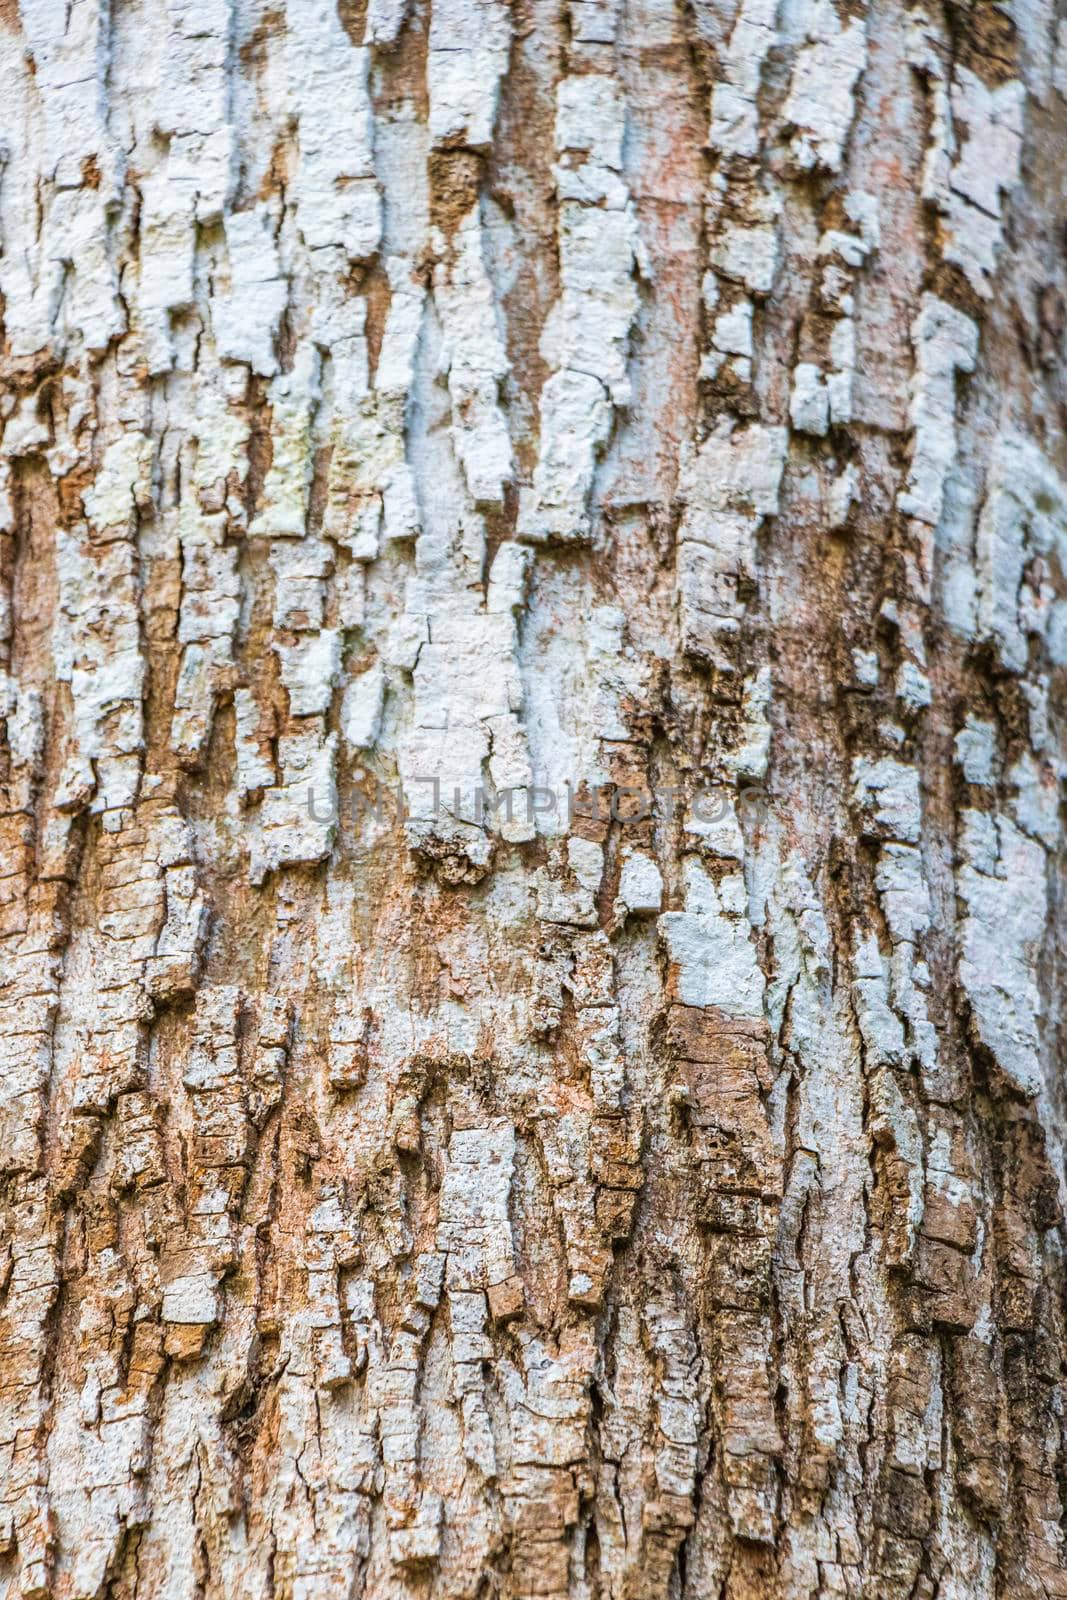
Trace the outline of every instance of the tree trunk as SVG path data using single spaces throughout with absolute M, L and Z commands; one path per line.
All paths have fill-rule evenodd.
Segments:
M 1063 809 L 1067 748 L 1067 390 L 1064 383 L 1067 34 L 1050 1 L 775 0 L 4 0 L 0 566 L 0 1596 L 119 1600 L 571 1600 L 984 1600 L 1067 1595 Z

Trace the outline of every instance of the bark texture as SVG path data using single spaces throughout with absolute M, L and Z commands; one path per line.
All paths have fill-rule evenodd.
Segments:
M 1050 0 L 140 0 L 3 0 L 0 293 L 0 1594 L 7 1600 L 491 1600 L 1024 1600 L 1067 1595 L 1063 804 L 1067 750 L 1066 29 Z

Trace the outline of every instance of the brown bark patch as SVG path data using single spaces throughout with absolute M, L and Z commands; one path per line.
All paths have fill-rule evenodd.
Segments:
M 481 182 L 483 163 L 478 154 L 466 149 L 444 149 L 433 151 L 429 158 L 431 223 L 440 229 L 447 239 L 451 238 L 477 201 Z
M 259 77 L 267 66 L 271 39 L 279 36 L 284 32 L 285 20 L 283 10 L 271 7 L 263 15 L 239 48 L 239 63 L 249 78 Z
M 366 24 L 367 0 L 337 0 L 337 9 L 338 19 L 353 45 L 358 48 L 363 45 Z
M 1009 14 L 988 0 L 973 0 L 968 4 L 957 1 L 947 7 L 947 17 L 953 40 L 957 62 L 971 71 L 988 87 L 992 88 L 1018 77 L 1017 48 L 1017 27 Z

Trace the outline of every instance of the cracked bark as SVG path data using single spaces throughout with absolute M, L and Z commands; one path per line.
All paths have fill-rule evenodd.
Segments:
M 0 8 L 4 100 L 0 209 L 0 1596 L 92 1600 L 370 1597 L 971 1600 L 1067 1595 L 1063 783 L 1067 767 L 1067 471 L 1062 156 L 1067 127 L 1067 28 L 1050 0 L 900 5 L 884 0 L 365 0 L 12 0 Z

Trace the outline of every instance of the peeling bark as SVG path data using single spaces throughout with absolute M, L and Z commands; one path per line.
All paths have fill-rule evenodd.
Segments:
M 128 1600 L 414 1596 L 557 1600 L 1009 1600 L 1067 1595 L 1063 780 L 1067 772 L 1067 465 L 1062 158 L 1067 129 L 1067 29 L 1050 0 L 693 0 L 73 0 L 0 5 L 4 102 L 0 182 L 0 1597 Z

